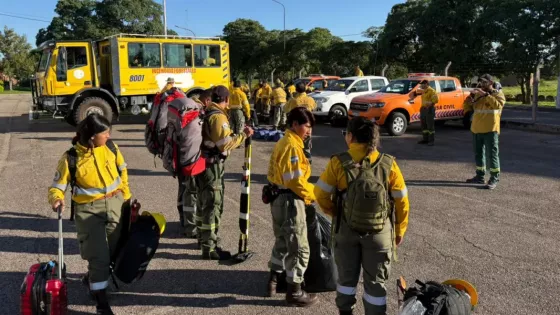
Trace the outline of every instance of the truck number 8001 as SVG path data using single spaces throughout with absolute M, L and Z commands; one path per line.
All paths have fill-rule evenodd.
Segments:
M 129 81 L 132 82 L 142 82 L 144 79 L 144 75 L 131 75 Z

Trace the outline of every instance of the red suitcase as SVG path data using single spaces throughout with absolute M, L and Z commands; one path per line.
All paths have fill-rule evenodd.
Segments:
M 66 273 L 63 254 L 62 221 L 61 208 L 58 212 L 59 236 L 59 240 L 58 261 L 51 261 L 32 265 L 21 286 L 20 305 L 20 315 L 67 315 L 67 294 Z

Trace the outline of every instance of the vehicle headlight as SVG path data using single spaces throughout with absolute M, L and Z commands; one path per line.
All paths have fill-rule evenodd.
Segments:
M 368 104 L 369 108 L 381 108 L 385 106 L 385 103 L 383 102 L 374 102 L 376 103 L 372 103 Z
M 328 98 L 322 97 L 319 97 L 315 98 L 316 102 L 319 102 L 324 103 L 328 101 Z

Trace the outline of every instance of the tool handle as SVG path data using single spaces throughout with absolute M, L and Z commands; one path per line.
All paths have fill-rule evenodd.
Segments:
M 57 206 L 58 224 L 58 238 L 59 242 L 58 255 L 58 278 L 62 280 L 62 270 L 64 265 L 63 244 L 63 233 L 62 212 L 62 205 Z

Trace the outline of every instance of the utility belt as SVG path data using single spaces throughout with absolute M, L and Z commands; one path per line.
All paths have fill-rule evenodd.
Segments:
M 114 191 L 103 196 L 97 198 L 93 201 L 103 200 L 111 198 L 123 192 L 121 191 L 123 190 L 118 189 Z
M 261 197 L 264 204 L 269 204 L 273 203 L 276 198 L 282 194 L 289 194 L 294 195 L 292 196 L 296 199 L 304 200 L 291 190 L 287 189 L 281 188 L 277 185 L 270 183 L 263 186 L 262 193 Z
M 206 161 L 206 167 L 218 163 L 222 163 L 226 160 L 227 156 L 223 155 L 221 152 L 217 152 L 216 150 L 211 149 L 209 150 L 203 150 L 201 151 L 201 155 Z

